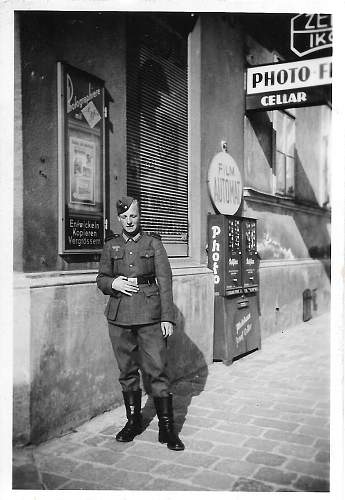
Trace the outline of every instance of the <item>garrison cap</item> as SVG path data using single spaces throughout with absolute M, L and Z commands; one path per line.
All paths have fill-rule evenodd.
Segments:
M 134 200 L 134 198 L 129 196 L 124 196 L 118 200 L 116 205 L 117 207 L 117 211 L 118 215 L 119 215 L 127 211 L 130 207 Z

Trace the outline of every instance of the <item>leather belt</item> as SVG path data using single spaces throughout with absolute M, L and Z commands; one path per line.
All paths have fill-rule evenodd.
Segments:
M 140 277 L 128 278 L 127 279 L 128 281 L 137 285 L 144 284 L 152 284 L 156 283 L 155 277 L 153 276 L 138 276 Z

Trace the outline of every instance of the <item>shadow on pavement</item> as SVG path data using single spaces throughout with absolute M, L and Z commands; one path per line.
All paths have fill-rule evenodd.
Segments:
M 205 358 L 202 352 L 186 333 L 184 316 L 180 310 L 175 306 L 176 316 L 176 323 L 173 336 L 169 338 L 168 345 L 168 357 L 169 361 L 168 370 L 171 382 L 171 391 L 173 394 L 173 401 L 176 432 L 180 432 L 183 426 L 193 397 L 197 396 L 204 390 L 209 371 Z M 144 421 L 144 428 L 148 427 L 150 423 L 156 415 L 153 398 L 149 396 L 142 412 Z M 143 375 L 143 383 L 146 393 L 150 394 L 150 387 L 149 380 Z

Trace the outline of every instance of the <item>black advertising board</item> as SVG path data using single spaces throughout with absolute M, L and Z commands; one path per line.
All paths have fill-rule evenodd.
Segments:
M 105 216 L 105 188 L 104 184 L 105 170 L 104 137 L 105 125 L 104 82 L 97 77 L 66 64 L 58 62 L 58 113 L 59 135 L 58 139 L 59 147 L 59 254 L 72 254 L 97 253 L 101 252 L 104 242 Z
M 104 225 L 102 219 L 98 217 L 91 217 L 67 215 L 65 218 L 66 221 L 65 226 L 65 246 L 66 250 L 76 250 L 81 249 L 93 250 L 101 248 L 103 244 Z
M 221 214 L 208 214 L 208 267 L 213 270 L 214 278 L 214 289 L 216 295 L 227 296 L 232 296 L 244 293 L 252 293 L 257 292 L 259 288 L 258 273 L 259 264 L 258 259 L 256 229 L 256 220 L 249 218 L 243 218 L 231 216 L 225 216 Z
M 257 292 L 259 289 L 259 277 L 258 272 L 259 264 L 257 248 L 257 241 L 256 220 L 249 218 L 242 218 L 242 246 L 243 250 L 242 267 L 242 277 L 243 289 L 245 293 Z
M 264 93 L 249 95 L 246 96 L 246 110 L 261 110 L 284 109 L 295 108 L 303 106 L 312 106 L 324 104 L 331 99 L 331 85 L 326 86 L 319 86 L 307 88 L 302 88 L 284 91 L 280 91 L 269 93 Z

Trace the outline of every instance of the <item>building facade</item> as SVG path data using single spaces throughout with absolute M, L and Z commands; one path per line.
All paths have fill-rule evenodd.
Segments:
M 327 98 L 318 106 L 246 112 L 244 79 L 247 67 L 278 62 L 280 48 L 259 39 L 253 25 L 238 14 L 151 14 L 107 12 L 26 12 L 15 15 L 14 296 L 14 436 L 15 442 L 36 442 L 58 434 L 97 414 L 121 403 L 121 393 L 103 311 L 107 300 L 95 286 L 100 249 L 87 244 L 85 237 L 98 241 L 97 226 L 89 228 L 99 213 L 106 232 L 118 230 L 115 206 L 117 199 L 126 193 L 140 198 L 143 228 L 160 233 L 171 261 L 177 325 L 169 346 L 173 379 L 204 369 L 213 361 L 214 296 L 213 272 L 207 267 L 207 215 L 216 212 L 208 192 L 207 178 L 208 166 L 225 141 L 242 174 L 243 198 L 238 215 L 256 218 L 260 261 L 260 321 L 262 338 L 280 331 L 303 320 L 303 291 L 311 291 L 313 316 L 328 309 L 330 301 L 330 178 L 328 157 L 331 111 Z M 63 74 L 73 75 L 74 69 L 92 76 L 103 93 L 102 110 L 93 108 L 97 92 L 89 86 L 83 101 L 75 100 L 76 84 L 71 77 L 63 87 Z M 76 116 L 63 112 L 64 98 Z M 88 121 L 92 134 L 87 135 L 81 121 Z M 80 102 L 88 108 L 81 117 Z M 67 217 L 71 231 L 65 230 Z

